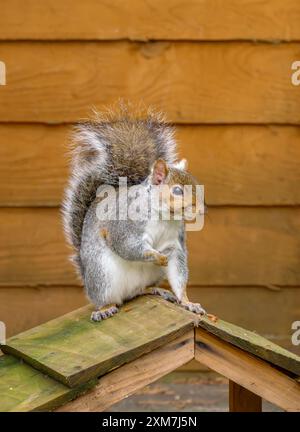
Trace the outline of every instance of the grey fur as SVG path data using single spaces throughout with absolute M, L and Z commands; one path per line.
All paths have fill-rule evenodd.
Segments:
M 74 128 L 72 158 L 72 168 L 70 181 L 65 193 L 62 209 L 65 233 L 70 244 L 74 247 L 76 255 L 73 259 L 75 266 L 79 264 L 79 253 L 81 242 L 82 227 L 87 210 L 95 198 L 97 189 L 102 184 L 117 185 L 119 177 L 127 177 L 128 185 L 139 184 L 148 176 L 155 160 L 161 158 L 172 164 L 176 160 L 175 143 L 173 136 L 173 129 L 165 123 L 160 114 L 149 114 L 147 118 L 138 119 L 131 116 L 122 108 L 120 112 L 103 115 L 97 114 L 96 119 L 80 123 Z
M 164 257 L 169 258 L 165 254 L 174 253 L 174 250 L 170 251 L 157 251 L 143 239 L 143 236 L 147 222 L 146 220 L 140 221 L 125 220 L 123 221 L 110 219 L 108 214 L 108 220 L 104 221 L 99 220 L 96 209 L 98 204 L 97 198 L 95 199 L 88 210 L 85 219 L 83 227 L 81 248 L 80 249 L 80 270 L 83 278 L 86 294 L 96 307 L 99 308 L 110 303 L 116 303 L 121 304 L 123 300 L 127 300 L 142 292 L 146 287 L 142 285 L 138 287 L 138 290 L 132 292 L 119 303 L 111 294 L 112 288 L 112 276 L 109 266 L 105 265 L 101 265 L 101 260 L 107 257 L 108 249 L 125 261 L 147 263 L 147 266 L 152 265 L 153 269 L 151 278 L 148 282 L 148 285 L 155 285 L 161 281 L 165 276 L 163 270 L 159 266 L 154 264 L 155 259 L 150 257 L 145 256 L 145 252 L 153 252 L 158 257 Z M 102 228 L 106 228 L 109 234 L 108 239 L 103 239 L 99 234 Z M 185 272 L 185 270 L 178 267 L 178 270 Z M 186 262 L 182 262 L 186 266 Z
M 159 238 L 150 242 L 146 235 L 148 224 L 147 220 L 139 221 L 128 220 L 122 221 L 109 218 L 105 222 L 97 217 L 97 207 L 99 203 L 96 191 L 100 185 L 118 186 L 119 177 L 126 177 L 128 185 L 148 184 L 151 178 L 151 169 L 156 159 L 164 159 L 169 166 L 175 163 L 176 157 L 173 131 L 159 116 L 151 114 L 146 118 L 139 119 L 124 115 L 102 117 L 77 125 L 74 135 L 75 145 L 73 152 L 71 177 L 63 205 L 63 215 L 65 232 L 68 240 L 75 250 L 73 261 L 83 281 L 87 295 L 97 309 L 110 304 L 119 306 L 124 301 L 144 292 L 147 286 L 156 285 L 167 275 L 175 296 L 163 294 L 159 289 L 156 293 L 172 301 L 184 302 L 186 308 L 200 311 L 201 307 L 186 301 L 185 292 L 188 277 L 187 256 L 185 241 L 184 223 L 180 221 L 160 221 L 160 228 L 167 231 L 171 229 L 172 241 L 167 240 L 165 250 L 159 250 Z M 104 311 L 95 311 L 92 315 L 93 320 L 98 321 L 105 319 L 117 312 L 117 307 L 112 306 Z M 149 200 L 149 188 L 144 188 L 142 199 Z M 108 231 L 107 238 L 100 235 L 104 228 Z M 133 285 L 130 276 L 135 280 Z

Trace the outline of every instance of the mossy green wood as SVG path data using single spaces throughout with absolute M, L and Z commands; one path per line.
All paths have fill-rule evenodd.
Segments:
M 230 343 L 273 364 L 293 373 L 298 376 L 300 375 L 300 357 L 293 353 L 273 343 L 261 336 L 253 332 L 249 331 L 230 323 L 224 321 L 220 319 L 215 323 L 206 317 L 202 317 L 198 325 L 209 332 Z
M 52 377 L 71 387 L 84 383 L 138 357 L 143 354 L 152 350 L 193 328 L 195 319 L 194 315 L 165 301 L 160 298 L 152 296 L 141 296 L 123 306 L 118 314 L 107 320 L 100 322 L 91 322 L 90 317 L 92 306 L 87 306 L 11 338 L 7 341 L 7 345 L 3 346 L 3 351 L 18 356 L 36 368 L 48 374 Z
M 97 383 L 97 379 L 74 389 L 71 389 L 43 374 L 37 370 L 26 364 L 21 360 L 9 355 L 4 355 L 0 357 L 0 412 L 17 412 L 40 411 L 49 411 L 69 401 L 90 388 Z

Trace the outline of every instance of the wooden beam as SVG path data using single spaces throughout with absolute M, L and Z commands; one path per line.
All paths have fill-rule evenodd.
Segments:
M 100 107 L 114 102 L 120 98 L 155 106 L 166 113 L 172 123 L 205 123 L 300 124 L 300 92 L 291 83 L 291 63 L 299 56 L 299 43 L 281 44 L 261 44 L 237 42 L 227 44 L 221 43 L 156 42 L 150 43 L 105 42 L 101 43 L 93 42 L 21 42 L 1 42 L 1 60 L 5 62 L 8 72 L 8 85 L 1 87 L 0 122 L 40 122 L 53 123 L 72 122 L 88 115 L 92 106 Z M 36 58 L 39 58 L 39 73 L 36 74 Z M 281 67 L 270 67 L 270 65 L 281 65 Z
M 228 343 L 200 328 L 196 328 L 194 341 L 194 330 L 189 330 L 156 349 L 139 357 L 103 376 L 98 380 L 86 381 L 83 385 L 70 389 L 19 360 L 7 355 L 0 357 L 0 398 L 2 402 L 0 411 L 29 411 L 50 410 L 65 404 L 59 411 L 92 411 L 103 410 L 151 382 L 179 367 L 195 357 L 200 362 L 231 380 L 230 401 L 231 409 L 237 411 L 252 411 L 259 410 L 260 406 L 259 398 L 254 395 L 264 398 L 288 411 L 300 411 L 300 383 L 268 363 Z M 180 309 L 172 304 L 173 311 L 178 313 Z M 75 397 L 79 398 L 69 403 L 67 403 Z
M 56 410 L 61 412 L 72 411 L 90 411 L 103 411 L 113 404 L 131 395 L 140 389 L 153 382 L 170 372 L 190 361 L 194 356 L 194 330 L 190 331 L 161 347 L 123 366 L 100 378 L 97 385 L 87 393 L 68 403 Z
M 293 379 L 263 360 L 256 357 L 224 341 L 202 329 L 196 329 L 195 358 L 198 361 L 250 391 L 287 411 L 300 411 L 300 384 Z
M 250 391 L 236 383 L 230 380 L 229 381 L 229 412 L 262 412 L 262 398 Z
M 141 388 L 189 361 L 194 357 L 194 330 L 189 330 L 188 332 L 157 349 L 110 373 L 98 380 L 94 380 L 76 388 L 71 389 L 58 382 L 16 358 L 8 355 L 0 355 L 0 412 L 49 411 L 61 406 L 72 400 L 70 404 L 61 408 L 62 411 L 103 409 Z M 84 393 L 83 398 L 73 399 Z M 96 386 L 94 391 L 90 391 L 93 386 Z
M 269 362 L 295 374 L 300 376 L 300 357 L 297 355 L 283 348 L 276 344 L 271 342 L 258 334 L 247 330 L 235 325 L 219 319 L 217 322 L 213 322 L 205 316 L 199 321 L 199 326 L 223 340 L 228 342 L 240 348 L 244 351 L 251 353 Z
M 82 386 L 71 389 L 58 382 L 46 375 L 26 364 L 22 361 L 12 356 L 0 354 L 0 412 L 18 412 L 41 411 L 49 411 L 73 399 L 80 394 L 86 391 L 96 384 L 97 380 L 86 383 Z
M 297 162 L 300 158 L 300 128 L 295 126 L 233 125 L 177 125 L 176 134 L 181 157 L 187 158 L 190 172 L 205 186 L 207 205 L 300 205 L 300 174 Z M 66 153 L 68 148 L 67 143 L 71 130 L 71 125 L 17 124 L 0 124 L 0 158 L 1 162 L 0 179 L 0 206 L 14 207 L 19 206 L 59 206 L 62 200 L 63 192 L 69 173 L 69 157 Z M 266 165 L 266 160 L 271 161 Z
M 226 320 L 237 324 L 244 328 L 253 330 L 272 341 L 289 350 L 299 354 L 300 349 L 292 344 L 290 333 L 290 323 L 298 319 L 300 287 L 281 287 L 279 291 L 273 291 L 264 287 L 212 286 L 194 286 L 188 288 L 188 296 L 192 301 L 201 303 L 206 310 Z M 22 286 L 16 287 L 12 286 L 0 287 L 0 317 L 6 324 L 7 338 L 34 327 L 79 308 L 87 304 L 87 300 L 84 293 L 84 289 L 80 286 L 40 286 L 36 287 Z M 199 363 L 194 362 L 195 366 L 200 367 Z M 10 314 L 13 309 L 15 314 Z M 281 313 L 277 314 L 280 308 Z M 266 304 L 270 306 L 266 309 Z
M 197 316 L 156 296 L 141 296 L 123 305 L 115 317 L 99 322 L 91 322 L 90 317 L 93 306 L 87 306 L 8 339 L 6 343 L 2 348 L 5 353 L 12 354 L 23 359 L 34 367 L 72 388 L 103 375 L 109 371 L 133 360 L 165 344 L 190 330 L 198 320 Z
M 300 9 L 298 0 L 247 1 L 233 0 L 203 0 L 199 1 L 187 0 L 183 2 L 179 0 L 154 0 L 150 2 L 143 0 L 130 0 L 130 8 L 127 2 L 120 0 L 113 0 L 106 2 L 95 0 L 66 0 L 59 2 L 48 0 L 39 1 L 33 0 L 8 0 L 1 5 L 0 26 L 0 39 L 20 39 L 47 40 L 84 39 L 113 40 L 126 38 L 136 40 L 158 39 L 221 40 L 241 39 L 260 40 L 287 40 L 300 39 L 299 21 L 300 17 Z

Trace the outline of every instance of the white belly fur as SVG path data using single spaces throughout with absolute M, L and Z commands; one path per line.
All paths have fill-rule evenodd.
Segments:
M 147 262 L 129 261 L 122 258 L 116 254 L 107 247 L 106 253 L 102 255 L 102 265 L 105 269 L 110 281 L 110 288 L 107 294 L 108 300 L 111 303 L 121 304 L 124 300 L 128 299 L 142 292 L 145 288 L 161 278 L 165 272 L 165 268 Z M 155 250 L 162 251 L 166 248 L 178 245 L 178 233 L 180 226 L 178 222 L 170 221 L 149 221 L 145 233 L 145 235 Z
M 145 231 L 145 235 L 149 241 L 153 248 L 159 251 L 162 251 L 167 248 L 172 247 L 179 247 L 179 242 L 178 238 L 179 234 L 179 230 L 181 229 L 181 221 L 149 221 Z

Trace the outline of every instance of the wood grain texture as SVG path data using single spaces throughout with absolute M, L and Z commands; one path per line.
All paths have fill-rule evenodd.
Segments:
M 188 295 L 190 299 L 201 303 L 208 312 L 216 315 L 226 321 L 260 334 L 269 340 L 300 356 L 300 347 L 292 344 L 291 336 L 292 334 L 291 323 L 299 319 L 300 309 L 300 303 L 299 288 L 283 287 L 277 291 L 274 291 L 265 287 L 246 286 L 242 287 L 188 287 Z
M 195 358 L 208 367 L 263 398 L 287 411 L 300 411 L 300 385 L 293 379 L 289 377 L 266 362 L 239 349 L 228 343 L 221 340 L 202 329 L 196 329 L 196 335 Z
M 300 191 L 299 187 L 300 177 L 299 163 L 300 159 L 300 128 L 291 126 L 202 125 L 198 126 L 180 125 L 177 129 L 177 138 L 180 156 L 187 158 L 189 162 L 189 169 L 205 187 L 207 205 L 300 205 Z M 0 206 L 56 206 L 60 205 L 68 175 L 68 143 L 71 129 L 70 125 L 10 124 L 0 124 Z
M 70 127 L 66 126 L 57 126 L 13 124 L 1 124 L 0 129 L 0 205 L 15 206 L 56 206 L 60 205 L 63 195 L 63 191 L 69 173 L 68 166 L 69 161 L 68 148 L 68 142 L 70 131 Z
M 179 367 L 194 357 L 194 331 L 191 330 L 180 337 L 149 353 L 144 355 L 130 363 L 121 367 L 99 379 L 74 389 L 67 387 L 12 356 L 6 355 L 0 356 L 0 412 L 48 411 L 64 405 L 59 411 L 68 411 L 75 410 L 75 407 L 80 407 L 79 411 L 90 411 L 102 409 L 133 393 L 137 390 Z M 83 397 L 76 399 L 81 393 L 85 393 Z M 95 391 L 90 390 L 96 385 Z M 70 405 L 66 402 L 71 400 Z
M 207 205 L 294 205 L 300 203 L 300 193 L 299 189 L 300 177 L 299 163 L 300 159 L 300 127 L 282 126 L 208 125 L 204 126 L 182 126 L 178 128 L 177 137 L 181 156 L 187 158 L 190 170 L 204 187 Z
M 193 328 L 197 316 L 173 305 L 159 298 L 151 296 L 141 296 L 123 306 L 118 314 L 110 319 L 97 323 L 91 321 L 90 317 L 93 306 L 87 306 L 8 339 L 2 349 L 6 353 L 13 354 L 23 359 L 31 365 L 61 382 L 71 387 L 78 386 L 104 374 L 113 369 L 127 363 L 183 334 Z
M 272 0 L 272 2 L 242 0 L 206 0 L 197 2 L 189 0 L 183 3 L 178 0 L 166 0 L 162 2 L 158 0 L 147 1 L 131 0 L 129 5 L 121 0 L 115 0 L 108 2 L 93 0 L 79 1 L 66 0 L 58 3 L 52 0 L 45 0 L 41 2 L 30 0 L 25 3 L 20 0 L 11 0 L 3 3 L 1 10 L 0 25 L 0 39 L 7 39 L 115 39 L 126 38 L 134 40 L 161 39 L 188 39 L 195 40 L 242 39 L 269 40 L 278 39 L 285 40 L 300 39 L 299 21 L 300 17 L 300 8 L 298 0 Z
M 300 254 L 299 234 L 300 230 L 300 208 L 210 208 L 202 231 L 189 233 L 188 238 L 190 257 L 189 261 L 190 273 L 189 284 L 194 285 L 265 285 L 300 286 L 300 270 L 299 266 Z M 64 239 L 59 211 L 55 209 L 40 208 L 36 209 L 7 209 L 0 209 L 0 236 L 2 240 L 0 247 L 0 286 L 47 285 L 73 285 L 79 283 L 68 257 L 71 253 Z
M 199 323 L 199 327 L 203 328 L 211 334 L 213 334 L 219 338 L 241 349 L 265 360 L 268 362 L 293 373 L 299 376 L 300 374 L 300 357 L 284 349 L 278 345 L 271 342 L 260 335 L 220 319 L 215 323 L 206 317 L 203 317 Z
M 207 311 L 215 314 L 225 320 L 260 334 L 269 340 L 283 347 L 300 355 L 300 347 L 294 346 L 291 340 L 291 323 L 298 320 L 300 312 L 299 288 L 284 287 L 278 291 L 274 291 L 261 287 L 188 287 L 188 296 L 192 301 L 200 302 Z M 78 286 L 53 286 L 49 287 L 0 287 L 0 321 L 6 322 L 7 338 L 34 327 L 85 305 L 87 301 L 82 288 Z
M 79 286 L 68 287 L 64 286 L 52 286 L 44 287 L 41 286 L 37 287 L 0 287 L 0 320 L 6 323 L 6 337 L 8 338 L 24 331 L 30 329 L 88 304 L 83 288 Z
M 66 245 L 64 240 L 63 231 L 60 213 L 58 209 L 2 209 L 0 212 L 0 220 L 2 215 L 2 220 L 0 227 L 3 249 L 0 253 L 1 270 L 3 270 L 2 285 L 18 285 L 21 280 L 27 280 L 27 285 L 38 285 L 42 284 L 49 285 L 70 285 L 71 280 L 75 284 L 79 282 L 69 261 L 68 257 L 71 251 Z
M 300 93 L 297 88 L 291 84 L 291 64 L 300 56 L 299 44 L 229 43 L 170 43 L 166 42 L 138 43 L 118 42 L 88 43 L 72 42 L 59 43 L 51 42 L 2 42 L 1 47 L 1 57 L 8 69 L 7 85 L 1 87 L 0 122 L 39 122 L 58 123 L 77 120 L 87 115 L 91 107 L 110 104 L 120 97 L 136 102 L 142 101 L 146 106 L 153 105 L 166 112 L 170 121 L 180 123 L 277 123 L 300 124 Z
M 298 244 L 300 227 L 299 208 L 284 208 L 210 208 L 203 230 L 198 232 L 189 233 L 188 241 L 190 261 L 190 284 L 229 285 L 298 285 L 300 273 L 299 269 L 300 249 Z
M 100 378 L 97 385 L 89 392 L 57 409 L 57 411 L 62 412 L 76 411 L 77 412 L 96 412 L 103 411 L 115 403 L 131 395 L 140 389 L 153 382 L 189 361 L 194 357 L 194 331 L 190 330 L 189 332 L 159 348 L 123 366 Z
M 75 389 L 71 389 L 45 375 L 16 358 L 8 355 L 0 356 L 0 412 L 17 412 L 40 411 L 48 411 L 55 408 L 60 405 L 67 402 L 75 397 L 79 394 L 88 390 L 96 383 L 92 382 L 87 385 L 82 386 Z
M 262 412 L 262 401 L 261 397 L 251 392 L 245 388 L 234 382 L 229 379 L 229 412 Z

